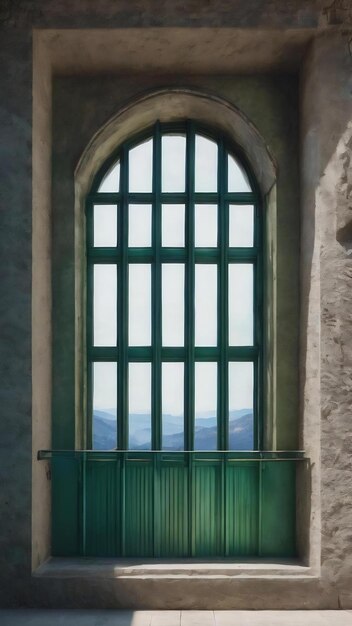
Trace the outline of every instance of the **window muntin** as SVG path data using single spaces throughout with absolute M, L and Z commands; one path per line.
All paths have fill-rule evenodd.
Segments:
M 94 275 L 95 267 L 115 265 L 117 274 L 116 307 L 117 336 L 114 344 L 94 345 L 92 331 L 97 323 L 94 314 L 94 280 L 88 280 L 88 389 L 91 411 L 88 422 L 88 441 L 95 447 L 93 434 L 97 431 L 96 416 L 100 410 L 93 401 L 95 362 L 116 363 L 116 388 L 117 444 L 120 449 L 243 449 L 243 416 L 248 415 L 245 427 L 251 450 L 260 448 L 260 391 L 261 338 L 260 327 L 261 235 L 258 197 L 253 180 L 234 150 L 223 138 L 191 123 L 164 125 L 157 123 L 151 132 L 124 145 L 99 175 L 87 202 L 87 242 L 88 278 Z M 112 219 L 110 236 L 106 221 L 102 227 L 108 245 L 96 245 L 97 217 L 102 214 L 91 207 L 117 206 L 117 220 Z M 135 403 L 132 396 L 130 371 L 138 387 L 138 371 L 150 390 L 145 392 L 145 407 L 132 414 L 130 409 Z M 173 416 L 167 396 L 178 396 Z M 180 393 L 175 395 L 175 388 L 183 390 L 181 412 Z M 170 383 L 172 370 L 179 379 Z M 135 434 L 139 422 L 144 433 Z M 249 406 L 239 407 L 241 397 Z M 249 383 L 246 365 L 252 369 Z

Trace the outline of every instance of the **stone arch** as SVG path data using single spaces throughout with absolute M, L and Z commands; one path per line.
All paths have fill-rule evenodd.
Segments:
M 266 144 L 256 128 L 237 107 L 228 101 L 215 95 L 194 90 L 175 88 L 170 89 L 164 88 L 144 95 L 137 99 L 127 104 L 96 133 L 86 148 L 80 159 L 75 171 L 76 201 L 87 194 L 93 178 L 95 174 L 112 152 L 129 137 L 142 131 L 150 126 L 157 120 L 164 122 L 170 122 L 188 118 L 193 119 L 215 128 L 227 135 L 231 140 L 241 148 L 246 155 L 255 175 L 264 197 L 275 184 L 276 174 L 276 164 Z

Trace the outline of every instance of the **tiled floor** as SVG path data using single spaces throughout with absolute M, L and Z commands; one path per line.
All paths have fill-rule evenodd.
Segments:
M 41 610 L 29 609 L 27 610 L 0 610 L 0 626 L 7 626 L 352 626 L 352 611 L 137 611 L 61 610 Z

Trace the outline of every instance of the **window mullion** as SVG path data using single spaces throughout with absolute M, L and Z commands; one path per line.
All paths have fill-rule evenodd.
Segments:
M 262 338 L 263 332 L 263 264 L 262 245 L 263 229 L 261 208 L 257 201 L 254 207 L 255 212 L 254 229 L 255 227 L 254 238 L 254 242 L 257 248 L 260 252 L 257 257 L 254 267 L 254 296 L 253 300 L 254 312 L 254 344 L 257 348 L 258 354 L 254 362 L 254 403 L 253 407 L 254 427 L 254 450 L 260 450 L 263 446 L 263 426 L 264 424 L 263 413 L 263 342 Z
M 193 124 L 188 124 L 187 131 L 186 164 L 186 242 L 187 254 L 185 288 L 185 345 L 186 349 L 185 380 L 185 450 L 194 450 L 194 413 L 195 405 L 194 372 L 195 367 L 194 362 L 194 336 L 195 332 L 194 327 L 194 297 L 195 277 L 194 222 L 194 170 L 195 148 L 195 134 Z
M 228 202 L 225 201 L 225 194 L 227 186 L 227 162 L 226 153 L 222 140 L 219 144 L 218 176 L 219 194 L 218 223 L 220 258 L 218 266 L 218 287 L 219 291 L 218 302 L 218 339 L 220 354 L 218 370 L 218 448 L 221 450 L 228 450 L 228 251 L 229 229 L 229 209 Z
M 93 368 L 93 364 L 90 355 L 87 362 L 87 405 L 85 431 L 83 444 L 86 449 L 91 449 L 93 444 Z M 93 300 L 94 296 L 93 291 L 93 276 L 94 266 L 92 262 L 88 262 L 87 267 L 87 308 L 86 331 L 87 351 L 89 356 L 93 343 Z M 89 251 L 92 247 L 93 243 L 93 203 L 88 200 L 86 214 L 86 232 L 87 248 L 88 252 L 87 256 L 89 257 Z
M 152 366 L 152 449 L 157 450 L 161 450 L 161 441 L 162 437 L 161 428 L 161 142 L 160 125 L 158 122 L 155 128 L 153 154 L 153 197 L 154 199 L 152 211 L 152 239 L 153 257 L 154 261 L 152 265 L 152 356 L 153 361 Z
M 127 449 L 129 436 L 128 431 L 128 149 L 124 147 L 121 157 L 121 203 L 119 209 L 119 229 L 120 237 L 118 243 L 121 250 L 120 257 L 120 262 L 118 266 L 118 334 L 119 358 L 117 370 L 118 374 L 118 444 L 120 449 Z

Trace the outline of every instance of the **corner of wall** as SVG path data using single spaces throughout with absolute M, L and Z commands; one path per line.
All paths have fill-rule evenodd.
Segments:
M 50 469 L 48 464 L 37 460 L 37 450 L 51 447 L 51 315 L 51 71 L 46 50 L 39 34 L 34 33 L 33 38 L 33 132 L 32 155 L 33 162 L 32 232 L 32 569 L 36 569 L 50 554 L 51 514 L 51 494 Z

